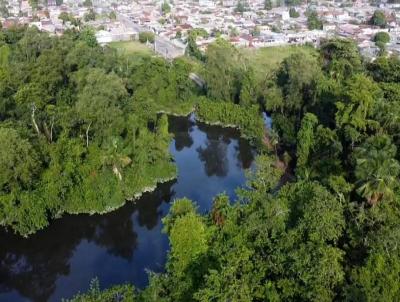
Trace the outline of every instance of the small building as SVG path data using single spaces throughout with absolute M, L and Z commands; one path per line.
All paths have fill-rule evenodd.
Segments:
M 131 30 L 124 30 L 120 28 L 115 28 L 117 29 L 112 29 L 108 31 L 104 30 L 100 30 L 95 34 L 97 41 L 100 45 L 104 45 L 110 43 L 110 42 L 125 41 L 137 40 L 138 38 L 138 32 Z

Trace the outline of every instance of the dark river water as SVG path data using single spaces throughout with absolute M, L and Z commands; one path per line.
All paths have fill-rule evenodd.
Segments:
M 210 209 L 213 196 L 221 192 L 226 192 L 231 199 L 235 199 L 235 189 L 245 183 L 244 169 L 251 167 L 254 157 L 254 152 L 247 141 L 239 138 L 238 132 L 234 130 L 197 123 L 191 118 L 170 117 L 170 131 L 175 137 L 171 144 L 170 149 L 178 168 L 179 175 L 176 180 L 159 185 L 154 192 L 146 194 L 134 202 L 129 202 L 120 209 L 105 215 L 66 215 L 62 218 L 52 222 L 50 226 L 27 239 L 23 239 L 0 230 L 0 302 L 37 301 L 60 301 L 62 297 L 69 298 L 77 292 L 86 290 L 91 279 L 98 277 L 101 287 L 107 287 L 114 284 L 129 282 L 140 288 L 145 286 L 148 281 L 146 270 L 161 272 L 165 265 L 169 244 L 167 236 L 161 232 L 162 228 L 161 218 L 167 214 L 172 201 L 177 198 L 187 197 L 197 202 L 200 211 L 205 212 Z

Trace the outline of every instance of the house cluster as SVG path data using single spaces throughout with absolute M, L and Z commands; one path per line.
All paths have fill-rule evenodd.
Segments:
M 266 0 L 120 0 L 48 0 L 43 6 L 33 9 L 26 0 L 9 0 L 9 17 L 2 19 L 3 26 L 8 27 L 17 24 L 28 24 L 54 34 L 61 34 L 66 28 L 73 26 L 70 21 L 63 21 L 58 17 L 64 12 L 82 21 L 89 11 L 96 13 L 96 20 L 86 20 L 87 23 L 97 30 L 96 38 L 103 44 L 115 41 L 137 39 L 141 31 L 153 31 L 159 44 L 152 46 L 169 57 L 182 52 L 190 31 L 200 28 L 204 34 L 197 35 L 196 42 L 198 47 L 203 50 L 218 37 L 222 37 L 239 47 L 264 47 L 282 45 L 311 43 L 318 44 L 322 39 L 334 36 L 349 37 L 355 40 L 363 53 L 372 58 L 380 51 L 372 40 L 377 32 L 386 31 L 391 36 L 387 49 L 391 53 L 400 53 L 399 23 L 400 19 L 400 4 L 383 1 L 377 6 L 371 5 L 369 0 L 359 0 L 347 2 L 321 1 L 311 4 L 306 1 L 302 4 L 290 8 L 286 6 L 275 6 L 274 0 L 270 1 L 270 7 L 265 7 Z M 376 10 L 383 11 L 387 21 L 385 28 L 370 25 L 369 21 Z M 308 24 L 309 11 L 314 11 L 317 17 L 322 23 L 322 27 L 310 30 Z M 108 18 L 112 11 L 116 18 Z
M 391 37 L 386 49 L 390 53 L 400 53 L 400 29 L 398 25 L 400 20 L 400 4 L 389 3 L 384 0 L 377 6 L 371 4 L 370 0 L 358 0 L 351 2 L 339 1 L 319 1 L 315 4 L 310 4 L 306 1 L 301 5 L 293 7 L 282 6 L 274 7 L 272 0 L 272 8 L 265 9 L 265 0 L 178 0 L 171 1 L 163 0 L 156 2 L 151 0 L 134 1 L 129 7 L 125 6 L 121 14 L 135 25 L 152 31 L 157 35 L 171 41 L 178 41 L 185 43 L 190 32 L 195 29 L 202 29 L 208 34 L 197 36 L 196 42 L 199 48 L 203 50 L 218 37 L 223 37 L 238 47 L 263 47 L 283 45 L 311 43 L 317 45 L 323 39 L 336 36 L 351 38 L 355 40 L 363 54 L 371 58 L 375 57 L 379 51 L 373 40 L 377 32 L 386 31 Z M 371 18 L 376 10 L 382 11 L 387 21 L 385 28 L 370 25 Z M 322 28 L 309 30 L 308 17 L 310 11 L 314 11 L 322 24 Z M 164 3 L 168 3 L 167 10 Z

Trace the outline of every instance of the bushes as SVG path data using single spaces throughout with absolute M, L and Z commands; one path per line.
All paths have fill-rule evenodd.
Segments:
M 385 43 L 385 44 L 390 42 L 390 37 L 388 33 L 386 32 L 379 32 L 374 36 L 374 40 L 376 44 L 377 43 L 380 42 Z
M 147 31 L 145 32 L 140 32 L 139 35 L 139 40 L 141 43 L 145 43 L 149 42 L 150 43 L 154 43 L 155 36 L 153 32 Z
M 198 102 L 196 111 L 198 119 L 207 123 L 214 124 L 220 124 L 226 126 L 238 128 L 241 132 L 243 136 L 255 141 L 259 140 L 263 137 L 264 129 L 263 121 L 259 112 L 258 106 L 244 107 L 229 102 L 213 101 L 203 98 Z

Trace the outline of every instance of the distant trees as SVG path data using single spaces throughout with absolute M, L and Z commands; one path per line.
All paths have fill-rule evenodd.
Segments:
M 85 22 L 94 21 L 96 18 L 96 14 L 94 10 L 92 9 L 90 9 L 87 13 L 86 12 L 84 16 L 84 20 Z
M 380 42 L 385 44 L 390 42 L 390 37 L 388 33 L 386 32 L 379 32 L 374 36 L 374 40 L 377 44 L 378 43 Z
M 239 94 L 237 82 L 240 76 L 240 68 L 242 66 L 242 59 L 237 49 L 228 42 L 222 39 L 218 39 L 216 43 L 211 44 L 207 49 L 205 67 L 205 78 L 207 85 L 207 93 L 209 97 L 218 100 L 236 100 Z
M 111 11 L 109 14 L 109 18 L 112 20 L 116 20 L 117 16 L 115 12 L 116 11 Z
M 292 18 L 298 18 L 300 15 L 298 11 L 297 13 L 297 10 L 293 7 L 292 6 L 289 10 L 289 16 Z
M 271 10 L 273 8 L 272 1 L 270 0 L 265 0 L 264 3 L 264 9 L 267 10 Z
M 296 6 L 301 4 L 304 3 L 304 0 L 285 0 L 284 3 L 288 6 Z
M 237 4 L 235 8 L 235 12 L 244 13 L 242 12 L 248 11 L 249 7 L 247 1 L 245 0 L 239 0 L 237 3 Z
M 382 56 L 385 52 L 386 48 L 386 44 L 390 42 L 390 37 L 388 33 L 384 32 L 378 32 L 374 37 L 375 45 L 380 49 L 380 53 Z
M 384 12 L 380 10 L 376 10 L 373 15 L 369 21 L 370 24 L 373 25 L 377 26 L 381 28 L 385 28 L 387 25 L 387 20 Z
M 345 39 L 330 39 L 332 40 L 323 41 L 320 48 L 320 52 L 323 60 L 323 69 L 330 73 L 331 77 L 337 80 L 341 80 L 349 78 L 362 69 L 361 57 L 356 44 L 353 41 Z
M 58 17 L 58 19 L 62 20 L 63 24 L 64 24 L 68 21 L 70 21 L 71 17 L 67 12 L 61 12 Z
M 147 31 L 143 32 L 140 32 L 139 35 L 139 41 L 142 43 L 154 43 L 155 36 L 153 32 Z
M 90 0 L 84 0 L 83 5 L 85 7 L 92 7 L 93 5 L 92 1 Z
M 200 60 L 203 60 L 203 55 L 199 49 L 196 42 L 196 35 L 189 33 L 187 40 L 187 44 L 186 53 L 190 56 L 194 57 Z
M 323 28 L 323 23 L 319 18 L 317 12 L 314 10 L 309 10 L 307 13 L 307 21 L 308 29 L 313 30 L 322 30 Z
M 39 1 L 37 0 L 30 0 L 28 1 L 30 5 L 33 10 L 37 10 L 39 6 Z
M 8 4 L 9 3 L 5 0 L 0 0 L 0 17 L 6 18 L 9 17 Z
M 161 10 L 163 14 L 167 14 L 170 13 L 171 9 L 171 7 L 167 1 L 164 1 L 161 6 Z

